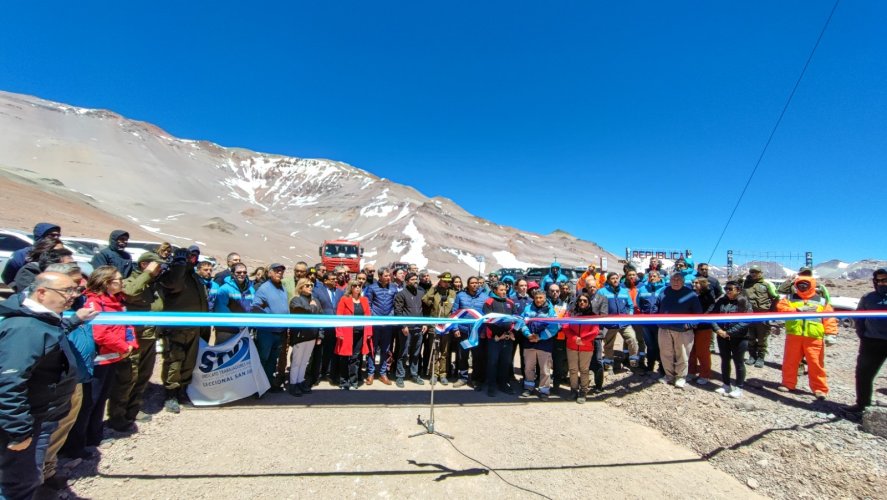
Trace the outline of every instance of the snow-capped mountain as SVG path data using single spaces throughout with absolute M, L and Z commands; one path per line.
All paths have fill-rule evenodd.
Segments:
M 448 271 L 463 274 L 500 268 L 547 265 L 555 257 L 565 265 L 583 265 L 606 257 L 613 268 L 619 258 L 595 244 L 559 231 L 548 235 L 529 233 L 473 216 L 447 198 L 430 198 L 410 187 L 392 182 L 347 164 L 330 160 L 296 158 L 220 146 L 211 142 L 177 139 L 154 125 L 128 119 L 110 111 L 79 108 L 18 94 L 0 92 L 0 174 L 19 187 L 21 198 L 34 191 L 65 200 L 75 208 L 60 213 L 48 209 L 40 213 L 41 203 L 31 204 L 34 213 L 0 214 L 0 225 L 29 229 L 33 221 L 48 220 L 62 224 L 66 234 L 102 237 L 115 228 L 131 230 L 134 239 L 164 240 L 180 246 L 197 243 L 208 253 L 221 258 L 229 251 L 238 251 L 250 262 L 318 262 L 318 245 L 325 239 L 343 238 L 360 240 L 365 248 L 365 260 L 381 266 L 393 261 L 409 261 L 436 272 Z
M 872 277 L 873 271 L 882 268 L 887 268 L 887 261 L 867 259 L 851 263 L 848 263 L 837 260 L 831 260 L 815 266 L 814 271 L 815 275 L 825 278 L 869 279 Z

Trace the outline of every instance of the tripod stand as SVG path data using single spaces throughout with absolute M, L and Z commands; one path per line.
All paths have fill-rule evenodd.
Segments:
M 417 416 L 417 421 L 418 425 L 423 426 L 425 430 L 409 436 L 411 438 L 429 434 L 433 434 L 451 440 L 455 437 L 435 431 L 434 402 L 434 398 L 435 386 L 437 381 L 437 377 L 434 373 L 434 368 L 438 363 L 440 356 L 440 336 L 433 332 L 434 338 L 432 344 L 432 350 L 429 363 L 432 373 L 431 380 L 430 415 L 428 419 L 422 420 L 421 415 Z

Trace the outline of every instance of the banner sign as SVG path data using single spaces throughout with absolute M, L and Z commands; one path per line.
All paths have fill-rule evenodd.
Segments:
M 203 406 L 223 404 L 245 398 L 257 393 L 261 395 L 270 389 L 270 384 L 263 370 L 256 347 L 249 335 L 247 329 L 243 328 L 239 335 L 222 344 L 210 346 L 200 338 L 196 366 L 193 372 L 192 380 L 187 389 L 188 395 L 195 406 Z

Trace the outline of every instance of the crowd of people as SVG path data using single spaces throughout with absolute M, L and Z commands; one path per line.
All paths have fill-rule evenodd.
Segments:
M 34 228 L 35 244 L 14 254 L 3 272 L 3 281 L 13 285 L 14 294 L 0 306 L 0 498 L 29 498 L 41 483 L 58 488 L 66 483 L 56 466 L 58 457 L 89 459 L 103 439 L 105 426 L 127 435 L 137 431 L 137 423 L 153 418 L 141 406 L 159 351 L 165 410 L 177 414 L 189 403 L 186 390 L 196 364 L 199 339 L 220 345 L 243 333 L 252 336 L 272 391 L 305 398 L 320 381 L 328 381 L 346 391 L 372 385 L 439 384 L 456 388 L 467 386 L 495 397 L 502 393 L 544 400 L 557 393 L 583 404 L 590 393 L 603 390 L 608 373 L 627 370 L 684 389 L 689 381 L 703 386 L 712 383 L 712 352 L 720 353 L 721 385 L 714 391 L 725 397 L 741 398 L 747 368 L 764 368 L 771 329 L 767 322 L 718 319 L 729 313 L 831 311 L 829 294 L 806 267 L 777 290 L 754 265 L 745 278 L 721 282 L 709 273 L 709 265 L 680 259 L 668 270 L 654 256 L 644 270 L 627 263 L 621 273 L 601 271 L 592 263 L 574 286 L 555 261 L 539 283 L 514 276 L 457 276 L 445 271 L 436 277 L 414 265 L 396 269 L 365 267 L 358 272 L 298 262 L 288 277 L 286 265 L 276 263 L 250 271 L 237 252 L 228 253 L 225 269 L 213 275 L 213 264 L 201 261 L 198 246 L 178 249 L 166 243 L 134 260 L 126 250 L 129 234 L 121 230 L 110 233 L 109 244 L 94 257 L 92 274 L 85 276 L 61 241 L 61 226 L 42 222 Z M 89 324 L 99 313 L 149 311 L 404 317 L 404 324 L 319 327 L 168 327 Z M 814 398 L 827 399 L 829 390 L 824 361 L 825 348 L 838 332 L 834 318 L 785 320 L 786 339 L 780 391 L 796 391 L 799 371 L 807 371 Z M 856 373 L 856 413 L 872 403 L 873 382 L 887 355 L 887 320 L 870 318 L 855 322 L 861 342 Z M 447 318 L 464 309 L 526 319 L 485 323 L 476 342 L 468 343 L 471 327 L 463 323 L 440 331 L 426 325 L 410 324 L 409 318 Z M 887 269 L 878 269 L 873 276 L 874 290 L 860 300 L 860 310 L 887 310 Z M 685 323 L 635 323 L 631 315 L 698 315 Z M 613 321 L 597 324 L 545 321 L 554 318 L 586 318 L 597 316 Z

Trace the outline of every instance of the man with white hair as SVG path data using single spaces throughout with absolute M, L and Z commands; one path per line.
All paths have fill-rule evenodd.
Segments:
M 42 472 L 45 455 L 52 434 L 59 422 L 70 410 L 71 400 L 77 381 L 77 367 L 75 356 L 66 336 L 61 314 L 71 306 L 82 291 L 69 275 L 55 272 L 45 272 L 37 276 L 28 295 L 17 294 L 0 303 L 0 368 L 0 479 L 0 498 L 31 498 L 42 481 Z M 87 321 L 95 317 L 98 311 L 82 309 L 77 312 L 78 321 Z

